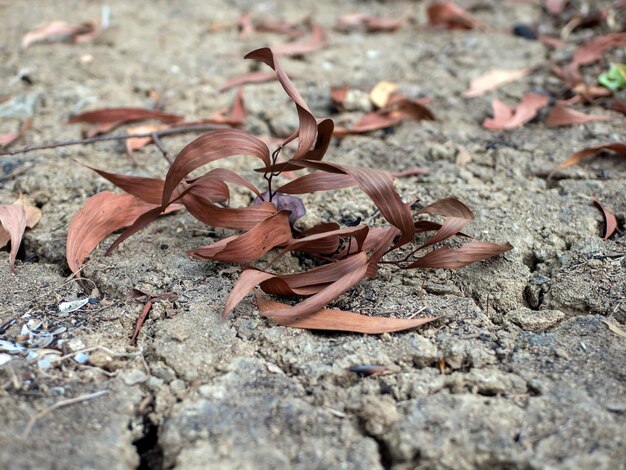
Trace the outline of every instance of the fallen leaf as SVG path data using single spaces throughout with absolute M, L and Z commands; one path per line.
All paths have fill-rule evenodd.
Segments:
M 536 117 L 540 110 L 548 105 L 549 99 L 547 96 L 530 93 L 526 93 L 516 108 L 511 108 L 505 103 L 495 98 L 492 103 L 494 117 L 485 119 L 483 123 L 483 127 L 490 130 L 506 130 L 520 127 L 529 122 Z
M 18 250 L 21 243 L 23 234 L 25 230 L 27 221 L 26 218 L 26 214 L 24 206 L 20 204 L 12 204 L 10 205 L 0 205 L 0 222 L 3 228 L 9 235 L 11 243 L 11 248 L 9 256 L 9 260 L 11 271 L 15 272 L 15 261 Z
M 503 85 L 520 79 L 528 75 L 533 70 L 529 68 L 525 68 L 523 69 L 512 69 L 508 70 L 500 69 L 493 69 L 478 77 L 472 80 L 471 80 L 469 89 L 463 93 L 463 96 L 467 98 L 479 96 L 496 89 Z
M 430 25 L 441 26 L 451 29 L 488 29 L 487 25 L 476 18 L 454 3 L 446 1 L 432 3 L 427 9 L 427 13 Z
M 595 207 L 600 210 L 604 217 L 605 223 L 605 227 L 603 239 L 607 240 L 614 233 L 617 228 L 617 221 L 615 216 L 611 212 L 604 208 L 601 204 L 596 198 L 592 197 L 592 201 Z
M 51 21 L 40 25 L 26 33 L 22 39 L 21 46 L 23 50 L 27 49 L 32 44 L 43 42 L 59 42 L 84 43 L 92 40 L 101 33 L 101 27 L 94 22 L 86 22 L 79 24 L 73 24 L 62 21 Z
M 256 301 L 261 314 L 283 326 L 313 330 L 345 331 L 366 334 L 380 334 L 401 331 L 414 328 L 436 320 L 437 317 L 407 319 L 370 316 L 336 309 L 322 309 L 302 317 L 292 319 L 274 316 L 273 312 L 284 310 L 286 305 L 269 300 L 259 296 Z
M 618 100 L 614 100 L 611 104 L 610 109 L 621 113 L 625 115 L 626 115 L 626 102 L 624 101 Z
M 326 36 L 322 28 L 314 22 L 311 21 L 310 25 L 311 29 L 311 33 L 310 38 L 279 45 L 272 48 L 273 54 L 277 56 L 299 56 L 314 52 L 324 48 L 327 46 Z
M 385 18 L 361 13 L 348 13 L 340 16 L 335 24 L 334 29 L 338 31 L 345 32 L 360 30 L 372 33 L 381 32 L 393 32 L 400 28 L 402 24 L 402 20 L 398 19 Z
M 42 213 L 40 209 L 30 204 L 26 198 L 21 194 L 16 201 L 11 205 L 18 205 L 23 207 L 25 218 L 25 228 L 32 228 L 38 223 L 42 216 Z M 11 239 L 11 233 L 0 224 L 0 248 L 4 248 Z
M 218 91 L 222 92 L 232 88 L 243 86 L 248 84 L 261 83 L 272 81 L 277 79 L 276 73 L 271 72 L 251 72 L 228 80 L 225 84 L 218 88 Z
M 550 111 L 544 123 L 549 127 L 554 127 L 581 124 L 596 121 L 607 121 L 612 119 L 612 116 L 597 115 L 592 115 L 586 114 L 568 107 L 561 101 L 557 101 L 554 106 Z
M 573 154 L 560 164 L 556 168 L 553 172 L 559 169 L 563 169 L 576 164 L 586 158 L 593 156 L 602 151 L 612 151 L 620 155 L 626 155 L 626 143 L 612 143 L 589 147 L 579 151 Z
M 381 81 L 376 85 L 372 88 L 369 94 L 370 100 L 376 107 L 380 108 L 384 108 L 389 102 L 391 95 L 398 89 L 398 85 L 391 82 L 385 81 Z
M 168 113 L 154 109 L 134 108 L 121 107 L 117 108 L 104 108 L 80 113 L 71 117 L 67 122 L 71 124 L 78 123 L 101 124 L 126 123 L 153 119 L 158 120 L 164 123 L 175 123 L 182 120 L 184 116 Z

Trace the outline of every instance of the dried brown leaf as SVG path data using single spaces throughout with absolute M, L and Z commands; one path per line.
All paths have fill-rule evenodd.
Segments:
M 15 259 L 26 227 L 27 221 L 25 207 L 20 204 L 13 204 L 9 205 L 0 205 L 0 223 L 3 229 L 8 233 L 11 243 L 11 248 L 9 256 L 9 260 L 11 271 L 15 272 Z
M 605 223 L 605 228 L 604 232 L 603 239 L 607 239 L 610 238 L 617 228 L 617 221 L 615 215 L 603 207 L 599 201 L 595 198 L 592 198 L 592 201 L 595 207 L 600 210 L 604 217 Z
M 328 46 L 326 36 L 322 28 L 314 22 L 310 21 L 311 35 L 309 38 L 296 41 L 279 45 L 272 48 L 274 55 L 279 56 L 299 56 L 315 52 Z
M 297 319 L 290 319 L 274 316 L 272 312 L 283 310 L 287 307 L 283 304 L 271 301 L 260 296 L 257 299 L 257 305 L 262 315 L 266 316 L 280 325 L 312 330 L 346 331 L 367 334 L 380 334 L 401 331 L 414 328 L 436 320 L 437 317 L 406 319 L 369 316 L 347 311 L 335 309 L 322 309 Z
M 178 122 L 182 120 L 183 116 L 152 109 L 122 107 L 118 108 L 104 108 L 85 112 L 72 116 L 68 121 L 69 124 L 79 123 L 120 125 L 124 123 L 154 119 L 166 123 L 170 124 Z
M 334 29 L 338 31 L 345 32 L 360 30 L 372 33 L 381 32 L 393 32 L 400 28 L 403 22 L 401 19 L 396 19 L 380 17 L 375 16 L 362 13 L 348 13 L 340 16 L 335 24 Z
M 27 49 L 32 44 L 43 42 L 60 42 L 83 43 L 94 39 L 101 31 L 100 26 L 93 22 L 86 22 L 79 24 L 73 24 L 58 20 L 41 24 L 26 33 L 22 39 L 21 46 L 23 50 Z
M 442 26 L 451 29 L 487 29 L 486 24 L 476 18 L 454 3 L 449 1 L 439 1 L 430 5 L 427 9 L 427 13 L 430 24 L 434 26 Z
M 595 155 L 603 151 L 611 151 L 616 153 L 619 155 L 626 155 L 626 143 L 612 143 L 589 147 L 579 151 L 573 154 L 560 164 L 558 165 L 557 169 L 563 169 L 578 163 L 584 159 Z
M 71 271 L 79 275 L 80 268 L 85 259 L 106 236 L 120 229 L 131 225 L 144 213 L 156 207 L 129 194 L 115 194 L 109 191 L 103 191 L 89 198 L 79 212 L 75 214 L 70 223 L 67 239 L 66 250 L 66 258 Z
M 496 99 L 492 102 L 494 117 L 485 119 L 482 125 L 487 129 L 492 130 L 506 130 L 520 127 L 529 122 L 536 117 L 540 110 L 548 104 L 549 100 L 547 96 L 530 93 L 527 93 L 514 110 L 500 100 Z
M 222 92 L 232 88 L 243 86 L 248 84 L 261 83 L 276 80 L 277 78 L 276 74 L 272 72 L 251 72 L 246 74 L 232 78 L 219 88 L 218 87 L 218 91 Z
M 600 115 L 589 115 L 568 107 L 566 105 L 563 101 L 557 101 L 554 106 L 550 111 L 544 123 L 549 127 L 565 126 L 579 124 L 596 121 L 607 121 L 612 119 L 612 116 Z
M 269 151 L 266 144 L 259 139 L 244 131 L 236 129 L 220 129 L 202 135 L 183 148 L 174 161 L 167 174 L 162 197 L 162 205 L 164 209 L 170 203 L 174 190 L 189 173 L 209 163 L 228 157 L 236 155 L 252 156 L 261 160 L 267 169 L 271 166 Z
M 485 260 L 499 254 L 509 251 L 513 248 L 509 243 L 500 244 L 481 242 L 470 242 L 462 244 L 459 248 L 454 249 L 447 247 L 438 248 L 432 251 L 405 267 L 405 269 L 420 268 L 433 268 L 456 269 L 478 261 Z
M 493 69 L 470 81 L 470 88 L 462 94 L 467 98 L 479 96 L 496 89 L 503 85 L 516 81 L 526 76 L 531 73 L 532 69 L 528 68 L 522 69 Z
M 13 205 L 19 205 L 23 206 L 25 212 L 26 224 L 26 228 L 32 228 L 38 223 L 42 216 L 42 211 L 38 208 L 30 204 L 30 203 L 21 193 L 17 200 L 13 202 Z M 0 224 L 0 248 L 3 248 L 11 239 L 11 234 Z
M 291 240 L 291 230 L 288 219 L 289 211 L 280 211 L 260 222 L 248 231 L 240 235 L 231 236 L 209 245 L 187 252 L 192 256 L 196 258 L 238 263 L 243 264 L 258 260 L 262 256 L 273 248 L 285 244 Z

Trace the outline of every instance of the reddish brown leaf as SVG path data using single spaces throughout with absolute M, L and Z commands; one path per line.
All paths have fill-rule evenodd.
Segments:
M 254 206 L 237 208 L 219 207 L 204 198 L 195 195 L 192 193 L 184 196 L 182 201 L 185 207 L 195 218 L 209 226 L 238 230 L 249 230 L 264 220 L 276 213 L 277 209 L 274 205 L 268 202 L 258 206 Z
M 212 244 L 187 252 L 192 256 L 197 258 L 244 264 L 257 260 L 273 248 L 286 243 L 291 239 L 291 229 L 288 221 L 289 211 L 280 211 L 262 221 L 245 233 L 226 238 Z
M 42 211 L 38 208 L 30 204 L 28 200 L 21 194 L 16 201 L 14 201 L 12 205 L 19 205 L 23 206 L 25 212 L 26 222 L 26 228 L 32 228 L 38 223 L 42 216 Z M 11 240 L 11 234 L 0 224 L 0 249 L 5 247 L 7 243 Z
M 221 129 L 204 134 L 186 146 L 178 155 L 167 173 L 162 198 L 162 207 L 165 208 L 170 202 L 174 190 L 183 179 L 190 173 L 200 167 L 220 159 L 236 155 L 250 156 L 261 159 L 267 168 L 271 166 L 269 151 L 266 144 L 259 139 L 244 131 L 236 129 Z
M 320 191 L 326 191 L 351 187 L 357 185 L 356 180 L 351 176 L 347 174 L 328 173 L 320 171 L 316 171 L 300 177 L 299 177 L 284 185 L 279 187 L 277 191 L 287 194 L 305 194 Z
M 27 222 L 25 207 L 20 204 L 13 204 L 9 205 L 0 205 L 0 223 L 3 229 L 8 233 L 11 243 L 11 248 L 9 256 L 9 260 L 11 271 L 15 272 L 15 259 L 22 240 L 23 234 L 25 230 Z
M 503 85 L 520 79 L 528 75 L 533 70 L 529 68 L 522 69 L 507 70 L 503 69 L 493 69 L 470 81 L 470 88 L 462 94 L 467 98 L 479 96 L 496 89 Z
M 276 72 L 278 80 L 287 94 L 295 103 L 299 120 L 299 126 L 297 131 L 285 141 L 285 145 L 295 137 L 299 137 L 298 147 L 294 155 L 293 159 L 307 158 L 307 154 L 317 139 L 318 127 L 317 121 L 304 100 L 300 94 L 293 85 L 275 57 L 277 54 L 268 48 L 262 48 L 249 53 L 243 58 L 262 61 Z M 332 135 L 332 127 L 330 132 Z M 330 135 L 327 139 L 330 140 Z
M 579 151 L 573 154 L 560 164 L 558 165 L 557 169 L 562 169 L 576 164 L 586 158 L 593 156 L 602 151 L 612 151 L 620 155 L 626 155 L 626 143 L 612 143 L 589 147 Z
M 66 256 L 68 264 L 72 272 L 79 276 L 79 270 L 84 260 L 106 236 L 120 229 L 131 225 L 139 217 L 146 212 L 155 207 L 155 205 L 147 203 L 129 194 L 114 194 L 109 191 L 105 191 L 97 194 L 88 199 L 83 207 L 71 220 L 68 232 L 66 247 Z
M 401 27 L 403 21 L 400 19 L 385 18 L 361 13 L 351 13 L 347 14 L 344 14 L 339 17 L 334 27 L 335 30 L 345 32 L 357 30 L 363 30 L 367 32 L 391 32 L 395 31 Z
M 93 22 L 86 22 L 79 24 L 72 24 L 62 21 L 53 21 L 41 24 L 36 27 L 25 34 L 22 39 L 21 46 L 23 50 L 27 49 L 32 44 L 43 42 L 59 42 L 82 43 L 93 40 L 101 31 L 100 26 Z
M 484 260 L 508 251 L 513 248 L 509 243 L 501 244 L 478 242 L 463 243 L 459 248 L 453 249 L 446 247 L 437 248 L 405 267 L 405 269 L 418 268 L 433 268 L 456 269 L 478 261 Z
M 311 21 L 311 35 L 309 38 L 288 43 L 279 45 L 272 48 L 275 56 L 299 56 L 315 52 L 326 47 L 327 43 L 326 36 L 322 28 L 314 22 Z
M 133 151 L 138 150 L 144 147 L 152 142 L 152 137 L 136 137 L 127 139 L 125 143 L 127 153 L 130 155 Z M 166 125 L 144 125 L 142 126 L 130 127 L 126 130 L 128 134 L 141 134 L 157 132 L 166 129 L 170 127 Z
M 447 217 L 444 222 L 435 234 L 418 248 L 421 249 L 427 247 L 450 238 L 458 233 L 474 219 L 473 213 L 465 204 L 454 198 L 444 198 L 418 211 L 417 214 L 424 213 L 442 215 Z
M 617 221 L 615 216 L 609 211 L 603 207 L 597 199 L 592 197 L 592 201 L 596 208 L 600 210 L 604 217 L 605 223 L 605 227 L 603 239 L 607 239 L 610 238 L 612 234 L 616 231 L 617 227 Z
M 260 83 L 276 80 L 277 78 L 276 74 L 272 72 L 252 72 L 233 78 L 229 80 L 217 90 L 222 92 L 232 88 L 238 87 L 249 84 Z
M 120 125 L 124 123 L 154 119 L 166 123 L 175 123 L 182 120 L 184 116 L 164 112 L 152 109 L 134 108 L 129 108 L 121 107 L 119 108 L 104 108 L 96 110 L 84 112 L 71 117 L 67 122 L 71 124 L 78 123 L 101 124 L 113 124 Z
M 447 1 L 440 1 L 432 4 L 427 8 L 427 13 L 430 25 L 441 26 L 451 29 L 487 29 L 487 25 L 476 18 L 454 3 Z
M 132 345 L 136 344 L 136 341 L 141 328 L 152 306 L 153 300 L 149 299 L 144 306 L 137 320 L 134 332 L 130 342 L 131 346 Z
M 141 177 L 110 173 L 87 165 L 84 165 L 126 192 L 150 204 L 160 204 L 162 196 L 164 181 L 160 179 Z
M 482 125 L 487 129 L 492 130 L 502 130 L 520 127 L 529 122 L 537 115 L 540 110 L 548 104 L 549 100 L 547 96 L 530 93 L 526 93 L 515 109 L 511 108 L 503 102 L 497 99 L 492 102 L 494 117 L 485 119 Z
M 261 314 L 284 326 L 313 330 L 346 331 L 367 334 L 380 334 L 401 331 L 417 327 L 437 319 L 437 317 L 406 319 L 369 316 L 336 309 L 322 309 L 302 317 L 294 319 L 280 317 L 276 317 L 273 312 L 284 310 L 287 306 L 278 302 L 274 302 L 259 296 L 256 301 Z
M 379 210 L 385 219 L 401 231 L 401 237 L 397 246 L 410 242 L 415 234 L 410 204 L 403 203 L 393 185 L 394 178 L 389 172 L 329 163 L 305 160 L 296 162 L 304 167 L 330 172 L 346 174 L 353 177 L 363 192 L 367 194 Z
M 554 106 L 550 111 L 544 123 L 549 127 L 554 127 L 581 124 L 596 121 L 607 121 L 612 119 L 612 116 L 598 115 L 592 115 L 586 114 L 568 107 L 567 107 L 563 101 L 557 101 Z

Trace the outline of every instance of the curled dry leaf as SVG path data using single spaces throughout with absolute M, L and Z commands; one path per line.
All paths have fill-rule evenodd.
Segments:
M 328 310 L 323 308 L 364 279 L 376 276 L 380 262 L 398 248 L 411 244 L 417 248 L 401 260 L 387 259 L 383 261 L 403 270 L 412 266 L 455 268 L 508 251 L 511 246 L 476 242 L 463 244 L 459 249 L 437 248 L 421 258 L 415 253 L 456 236 L 467 236 L 460 231 L 472 221 L 473 215 L 469 208 L 454 198 L 441 199 L 415 213 L 394 188 L 394 174 L 386 171 L 344 165 L 322 161 L 332 137 L 334 125 L 331 119 L 317 119 L 277 61 L 275 51 L 264 47 L 250 53 L 245 57 L 262 61 L 274 70 L 279 83 L 295 105 L 299 121 L 298 129 L 279 144 L 273 153 L 262 140 L 241 129 L 219 129 L 198 137 L 179 152 L 164 179 L 120 175 L 98 170 L 99 174 L 129 193 L 121 195 L 104 192 L 90 198 L 71 222 L 67 246 L 68 265 L 76 273 L 85 258 L 106 235 L 120 228 L 128 227 L 109 249 L 113 249 L 129 236 L 139 231 L 162 213 L 182 206 L 201 222 L 213 227 L 236 230 L 235 234 L 189 252 L 195 258 L 237 263 L 245 267 L 225 304 L 224 315 L 230 313 L 257 285 L 265 292 L 273 295 L 303 297 L 294 306 L 260 300 L 262 314 L 280 324 L 303 328 L 378 333 L 402 330 L 420 325 L 433 319 L 395 319 L 371 317 L 351 312 Z M 371 227 L 356 221 L 344 228 L 330 220 L 303 231 L 293 225 L 305 209 L 300 199 L 292 195 L 344 188 L 356 186 L 368 196 L 389 225 L 382 227 Z M 420 102 L 392 93 L 370 123 L 390 125 L 403 119 L 433 119 L 432 113 Z M 264 165 L 256 171 L 262 174 L 267 186 L 262 190 L 242 175 L 226 168 L 213 168 L 198 176 L 190 175 L 204 166 L 232 156 L 251 157 Z M 270 272 L 275 260 L 292 252 L 315 257 L 321 265 L 307 271 L 285 274 Z M 229 207 L 229 184 L 234 184 L 256 196 L 256 203 L 246 207 Z M 291 142 L 298 144 L 291 158 L 279 162 L 280 151 Z M 293 180 L 279 187 L 273 180 L 286 171 Z M 413 220 L 428 214 L 445 217 L 441 223 L 428 220 Z M 422 169 L 412 169 L 395 174 L 401 176 L 423 173 Z M 416 235 L 434 232 L 419 245 Z M 254 265 L 269 258 L 263 271 Z
M 63 21 L 51 21 L 40 25 L 26 33 L 22 39 L 21 46 L 23 50 L 36 43 L 47 42 L 59 42 L 84 43 L 92 40 L 102 32 L 101 27 L 94 22 L 86 22 L 79 24 L 74 24 Z
M 8 235 L 11 242 L 11 248 L 9 258 L 10 267 L 13 272 L 15 271 L 15 259 L 27 224 L 25 208 L 20 204 L 12 204 L 10 205 L 0 205 L 0 222 L 3 229 Z M 2 236 L 2 232 L 0 232 L 0 236 Z
M 42 216 L 42 213 L 40 209 L 30 204 L 31 203 L 21 194 L 16 201 L 11 205 L 7 206 L 0 206 L 6 208 L 4 216 L 0 215 L 0 218 L 4 217 L 0 229 L 0 248 L 5 247 L 10 240 L 12 244 L 10 257 L 11 269 L 14 270 L 14 264 L 15 256 L 21 242 L 21 235 L 17 238 L 22 222 L 21 217 L 21 212 L 19 208 L 20 206 L 24 214 L 24 228 L 32 228 L 38 223 Z M 5 224 L 4 220 L 6 220 L 9 227 Z
M 528 75 L 532 71 L 528 68 L 522 69 L 511 69 L 507 70 L 501 69 L 493 69 L 478 77 L 472 80 L 471 80 L 469 89 L 463 93 L 463 96 L 467 98 L 479 96 L 498 88 L 503 85 L 520 79 Z
M 595 207 L 603 214 L 605 222 L 605 228 L 603 238 L 605 240 L 611 237 L 617 228 L 617 221 L 615 215 L 603 207 L 599 201 L 594 197 L 592 197 L 592 201 Z
M 300 318 L 289 319 L 274 316 L 273 312 L 285 309 L 285 305 L 259 296 L 256 301 L 261 314 L 272 320 L 280 325 L 313 330 L 322 330 L 356 332 L 366 334 L 378 334 L 394 332 L 415 328 L 433 321 L 438 317 L 417 318 L 409 319 L 368 316 L 352 312 L 335 309 L 322 309 Z
M 617 153 L 615 154 L 626 156 L 626 144 L 617 142 L 616 143 L 612 143 L 589 147 L 579 151 L 573 154 L 564 161 L 558 165 L 558 167 L 554 170 L 563 169 L 578 163 L 584 159 L 595 155 L 603 151 L 611 151 Z
M 557 101 L 553 108 L 550 111 L 544 123 L 549 127 L 554 127 L 581 124 L 596 121 L 607 121 L 612 119 L 612 117 L 604 115 L 592 115 L 586 114 L 571 108 L 567 107 L 565 102 L 561 101 Z
M 184 116 L 164 112 L 159 110 L 127 107 L 120 107 L 118 108 L 104 108 L 85 112 L 72 116 L 67 122 L 71 124 L 79 123 L 100 124 L 111 124 L 116 123 L 119 125 L 126 123 L 153 119 L 158 120 L 164 123 L 175 123 L 182 120 Z
M 335 24 L 334 29 L 338 31 L 345 32 L 360 30 L 372 33 L 381 32 L 391 32 L 395 31 L 401 27 L 402 23 L 402 19 L 396 19 L 379 17 L 362 13 L 348 13 L 340 16 Z
M 430 24 L 434 26 L 442 26 L 451 29 L 487 29 L 486 24 L 476 18 L 459 6 L 452 2 L 448 1 L 438 1 L 427 7 L 427 13 Z
M 495 98 L 492 103 L 494 118 L 486 118 L 482 124 L 484 128 L 491 130 L 506 130 L 520 127 L 529 122 L 536 117 L 540 110 L 548 105 L 549 99 L 547 96 L 530 93 L 527 93 L 522 99 L 516 108 L 512 108 L 505 103 Z

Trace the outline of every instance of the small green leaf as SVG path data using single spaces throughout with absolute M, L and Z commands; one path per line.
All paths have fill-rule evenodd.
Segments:
M 603 86 L 609 89 L 614 92 L 618 91 L 623 88 L 626 88 L 626 64 L 612 64 L 609 70 L 599 75 L 598 82 Z

